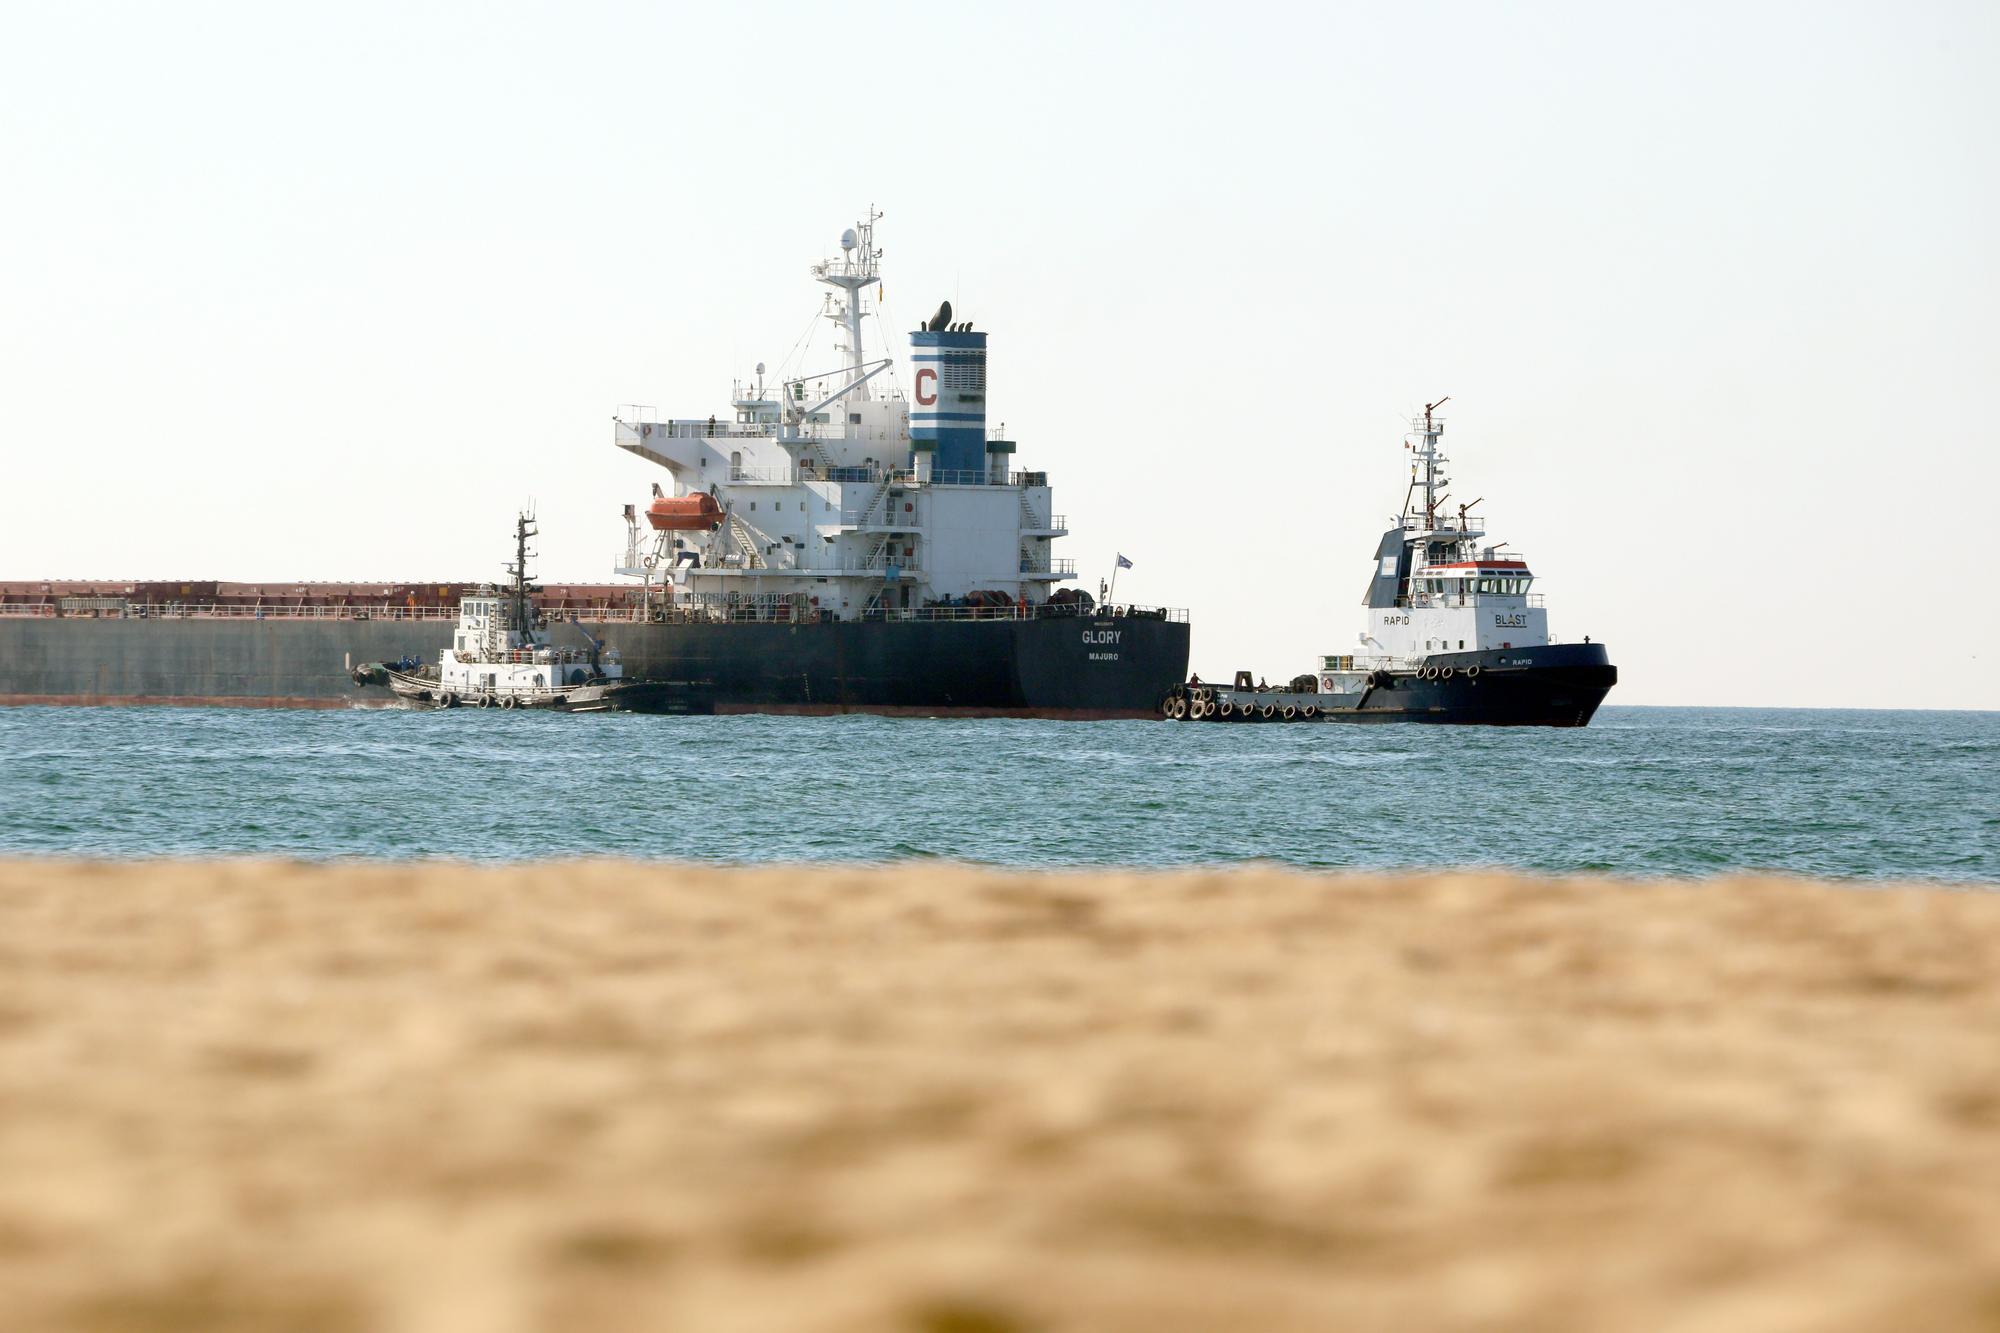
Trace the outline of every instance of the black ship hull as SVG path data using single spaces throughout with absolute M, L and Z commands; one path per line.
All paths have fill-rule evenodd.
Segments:
M 573 622 L 551 626 L 556 643 L 584 645 L 583 630 L 619 649 L 629 681 L 671 683 L 676 711 L 931 714 L 1076 718 L 1152 717 L 1162 696 L 1186 677 L 1189 625 L 1136 613 L 1128 616 L 791 624 L 770 622 L 696 623 Z M 339 707 L 393 702 L 386 688 L 357 686 L 350 676 L 356 666 L 408 657 L 430 661 L 450 642 L 454 623 L 445 620 L 206 617 L 96 618 L 92 617 L 0 617 L 0 704 L 163 704 L 286 707 Z
M 1578 727 L 1586 726 L 1618 677 L 1603 644 L 1558 645 L 1434 655 L 1429 662 L 1438 674 L 1431 679 L 1416 673 L 1393 673 L 1386 685 L 1365 691 L 1355 707 L 1329 709 L 1321 715 L 1331 721 Z
M 1165 711 L 1192 720 L 1232 722 L 1317 721 L 1352 723 L 1423 723 L 1465 725 L 1585 727 L 1618 677 L 1603 644 L 1553 644 L 1534 647 L 1432 655 L 1422 671 L 1376 671 L 1361 690 L 1345 693 L 1297 693 L 1281 690 L 1252 691 L 1210 686 L 1196 691 L 1185 689 L 1171 693 Z

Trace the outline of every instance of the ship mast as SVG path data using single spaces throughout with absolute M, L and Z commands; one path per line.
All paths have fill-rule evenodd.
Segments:
M 510 599 L 512 608 L 512 626 L 518 632 L 525 632 L 531 627 L 531 595 L 536 589 L 527 581 L 526 568 L 533 553 L 528 548 L 528 539 L 537 534 L 532 513 L 524 511 L 517 516 L 515 560 L 504 567 L 511 577 Z
M 874 225 L 884 215 L 871 204 L 863 220 L 841 236 L 842 259 L 826 261 L 813 267 L 812 274 L 818 280 L 841 290 L 843 295 L 836 305 L 830 297 L 826 318 L 842 326 L 846 334 L 848 371 L 858 378 L 864 371 L 861 290 L 879 281 L 878 261 L 882 253 L 874 245 Z
M 1407 522 L 1411 512 L 1411 499 L 1420 487 L 1426 532 L 1437 529 L 1436 509 L 1441 502 L 1440 491 L 1450 483 L 1442 469 L 1448 461 L 1439 449 L 1438 440 L 1444 425 L 1442 420 L 1434 417 L 1434 411 L 1450 399 L 1448 395 L 1433 403 L 1426 404 L 1423 417 L 1412 423 L 1412 433 L 1421 436 L 1422 446 L 1412 445 L 1417 465 L 1413 467 L 1413 476 L 1404 508 L 1404 517 Z

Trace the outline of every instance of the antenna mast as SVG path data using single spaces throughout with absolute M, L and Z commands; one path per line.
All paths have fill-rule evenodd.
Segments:
M 1422 469 L 1421 476 L 1413 481 L 1412 490 L 1420 485 L 1423 492 L 1423 509 L 1427 531 L 1436 531 L 1436 513 L 1441 489 L 1449 484 L 1449 478 L 1444 475 L 1443 468 L 1448 461 L 1438 448 L 1438 438 L 1444 426 L 1442 419 L 1434 416 L 1435 410 L 1450 400 L 1449 395 L 1426 405 L 1422 419 L 1413 423 L 1413 432 L 1422 438 L 1421 446 L 1412 446 Z M 1406 498 L 1406 519 L 1408 503 Z
M 511 578 L 512 623 L 516 630 L 525 630 L 531 626 L 531 594 L 536 590 L 528 581 L 526 573 L 528 562 L 534 553 L 528 549 L 528 540 L 537 534 L 532 511 L 523 511 L 517 516 L 515 560 L 505 567 Z
M 871 204 L 862 221 L 841 236 L 842 259 L 823 261 L 810 270 L 815 278 L 842 291 L 844 296 L 826 312 L 828 318 L 845 329 L 847 341 L 848 370 L 858 377 L 864 368 L 861 290 L 880 281 L 878 262 L 882 252 L 874 245 L 874 225 L 884 215 Z

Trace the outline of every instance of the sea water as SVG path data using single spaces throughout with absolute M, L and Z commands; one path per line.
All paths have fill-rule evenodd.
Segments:
M 2000 883 L 2000 713 L 1606 708 L 1586 730 L 1548 730 L 1408 725 L 1109 723 L 845 717 L 564 715 L 472 709 L 296 711 L 116 707 L 0 709 L 0 855 L 139 856 L 441 857 L 493 861 L 609 856 L 721 862 L 955 860 L 1018 866 L 1170 866 L 1261 861 L 1320 869 L 1485 865 L 1673 877 L 1757 869 L 1861 879 L 1909 878 Z

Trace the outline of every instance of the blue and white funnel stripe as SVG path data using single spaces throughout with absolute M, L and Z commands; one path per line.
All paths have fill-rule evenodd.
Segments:
M 911 334 L 915 380 L 910 422 L 913 451 L 935 450 L 935 470 L 946 475 L 985 473 L 986 333 L 973 331 L 919 330 Z

